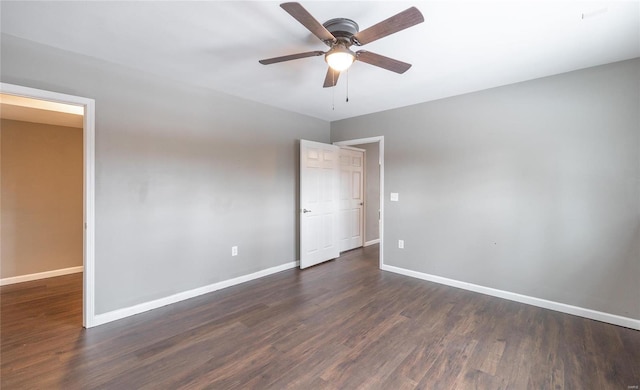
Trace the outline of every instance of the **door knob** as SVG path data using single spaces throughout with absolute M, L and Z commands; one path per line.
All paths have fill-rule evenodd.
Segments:
M 311 212 L 311 210 L 303 209 L 303 213 L 307 213 Z

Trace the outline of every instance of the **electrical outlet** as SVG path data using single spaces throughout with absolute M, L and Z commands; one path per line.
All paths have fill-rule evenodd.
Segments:
M 403 249 L 404 249 L 404 240 L 398 240 L 398 248 Z
M 237 256 L 238 254 L 238 247 L 236 246 L 232 246 L 232 256 Z

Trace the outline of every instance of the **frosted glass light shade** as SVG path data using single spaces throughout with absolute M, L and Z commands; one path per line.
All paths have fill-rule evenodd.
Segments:
M 325 56 L 325 60 L 330 67 L 336 71 L 341 72 L 347 69 L 351 66 L 355 59 L 355 54 L 351 51 L 345 47 L 340 45 L 341 46 L 336 46 L 328 52 Z

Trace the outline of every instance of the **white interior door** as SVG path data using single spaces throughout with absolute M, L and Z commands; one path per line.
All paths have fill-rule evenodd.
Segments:
M 340 151 L 340 161 L 339 165 L 340 177 L 339 218 L 339 248 L 340 252 L 349 250 L 363 246 L 364 230 L 363 228 L 364 222 L 364 151 L 353 148 L 342 148 Z
M 338 222 L 337 218 L 338 204 L 338 168 L 339 150 L 337 146 L 310 141 L 300 140 L 300 249 L 301 253 L 300 268 L 304 268 L 339 257 L 338 238 Z

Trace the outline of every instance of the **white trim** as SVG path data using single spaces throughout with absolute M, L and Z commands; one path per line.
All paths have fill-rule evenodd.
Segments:
M 362 155 L 363 161 L 361 162 L 363 170 L 362 173 L 362 189 L 361 187 L 363 205 L 362 209 L 361 222 L 361 238 L 362 246 L 365 246 L 366 241 L 367 229 L 367 212 L 368 204 L 369 200 L 367 194 L 367 190 L 368 182 L 367 178 L 368 174 L 367 159 L 367 151 L 364 149 L 362 149 Z M 347 146 L 343 146 L 343 148 L 352 148 Z
M 384 136 L 371 137 L 334 142 L 333 144 L 339 146 L 346 146 L 363 144 L 374 143 L 379 143 L 379 153 L 380 175 L 380 206 L 379 229 L 379 237 L 378 242 L 380 243 L 379 254 L 379 265 L 380 269 L 383 269 L 384 263 L 384 203 L 385 199 L 384 184 Z
M 13 284 L 54 277 L 82 272 L 83 270 L 83 266 L 75 266 L 77 267 L 72 267 L 42 272 L 11 277 L 0 279 L 0 286 L 3 286 Z
M 129 307 L 108 312 L 103 314 L 99 314 L 95 316 L 93 325 L 96 326 L 128 317 L 158 308 L 202 295 L 246 282 L 263 277 L 286 270 L 298 267 L 300 262 L 294 261 L 288 263 L 273 267 L 250 274 L 219 282 L 205 286 L 182 292 L 169 296 Z
M 0 89 L 2 93 L 80 106 L 84 107 L 83 146 L 83 210 L 85 227 L 83 237 L 83 265 L 84 269 L 83 280 L 83 326 L 87 328 L 94 326 L 95 288 L 95 157 L 95 100 L 87 98 L 4 83 L 0 83 Z
M 367 240 L 364 244 L 364 248 L 365 247 L 373 245 L 380 243 L 380 239 L 376 239 L 368 241 Z
M 341 149 L 351 150 L 353 151 L 362 152 L 366 152 L 366 150 L 364 149 L 348 146 L 341 146 Z
M 95 104 L 93 100 L 89 99 L 85 105 L 84 126 L 84 215 L 85 219 L 84 242 L 84 265 L 85 269 L 83 283 L 83 325 L 87 328 L 94 326 L 95 314 Z
M 382 265 L 382 270 L 416 278 L 475 292 L 535 306 L 560 312 L 608 323 L 633 329 L 640 330 L 640 319 L 635 319 L 561 303 L 496 289 L 465 282 L 406 269 L 388 265 Z

